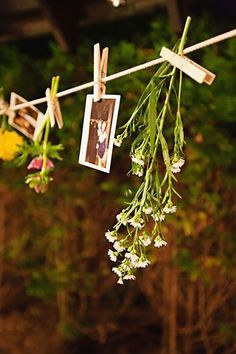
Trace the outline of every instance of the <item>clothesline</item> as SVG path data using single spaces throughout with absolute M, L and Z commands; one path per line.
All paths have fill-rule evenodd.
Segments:
M 236 29 L 229 31 L 219 35 L 198 43 L 189 47 L 184 50 L 184 54 L 187 54 L 208 46 L 212 45 L 230 38 L 236 37 Z M 158 58 L 137 66 L 130 68 L 114 74 L 108 76 L 102 79 L 103 82 L 111 81 L 130 74 L 138 71 L 143 70 L 152 66 L 160 64 L 166 60 L 162 58 Z M 93 87 L 95 82 L 91 80 L 91 82 L 74 87 L 57 93 L 57 98 L 58 98 L 81 91 L 88 88 Z M 27 107 L 31 105 L 35 105 L 47 102 L 47 98 L 45 97 L 29 101 L 10 107 L 11 110 L 16 110 L 21 109 Z

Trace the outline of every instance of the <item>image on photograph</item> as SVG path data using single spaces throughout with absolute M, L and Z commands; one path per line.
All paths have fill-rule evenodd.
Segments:
M 97 102 L 93 102 L 93 95 L 87 95 L 82 136 L 79 163 L 108 173 L 110 170 L 111 161 L 116 124 L 120 99 L 120 95 L 106 95 L 102 96 L 101 100 Z
M 9 116 L 9 125 L 10 125 L 19 131 L 26 136 L 31 139 L 33 139 L 36 131 L 38 122 L 41 121 L 43 116 L 44 116 L 42 112 L 40 112 L 37 108 L 33 106 L 29 106 L 15 111 L 11 111 L 11 112 Z M 25 99 L 15 93 L 11 94 L 10 104 L 10 108 L 13 106 L 23 103 L 27 102 Z

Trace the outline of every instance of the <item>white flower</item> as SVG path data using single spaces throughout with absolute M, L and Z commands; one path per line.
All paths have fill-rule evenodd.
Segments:
M 160 214 L 153 214 L 152 216 L 155 222 L 156 221 L 160 221 L 160 222 L 164 221 L 165 217 L 165 216 L 166 215 L 162 214 L 158 213 Z
M 112 270 L 117 276 L 118 274 L 118 277 L 121 277 L 122 275 L 122 273 L 119 268 L 115 267 L 113 267 Z
M 135 228 L 141 228 L 145 225 L 143 225 L 144 221 L 141 217 L 134 216 L 134 217 L 128 220 L 128 224 L 129 223 Z
M 178 162 L 179 167 L 182 167 L 184 165 L 185 161 L 183 158 L 180 158 Z
M 171 167 L 171 171 L 174 173 L 177 173 L 181 171 L 181 167 L 184 165 L 185 161 L 183 158 L 180 158 L 178 161 L 173 163 Z
M 115 249 L 116 250 L 119 252 L 121 252 L 125 250 L 125 247 L 121 246 L 120 242 L 119 241 L 115 241 L 114 245 L 113 246 Z
M 163 208 L 163 212 L 167 214 L 176 212 L 176 206 L 175 206 L 171 203 L 167 203 L 165 207 Z
M 154 247 L 158 247 L 159 248 L 163 246 L 166 246 L 167 244 L 167 242 L 163 240 L 160 236 L 157 236 L 154 241 Z
M 119 284 L 123 285 L 124 284 L 123 281 L 122 277 L 120 277 L 117 282 Z
M 160 214 L 159 217 L 159 221 L 164 221 L 165 217 L 165 215 L 164 214 Z M 175 208 L 176 208 L 176 207 L 175 206 Z
M 124 258 L 119 268 L 125 273 L 127 273 L 131 271 L 132 265 L 130 260 L 126 258 Z
M 128 252 L 125 254 L 125 258 L 129 259 L 130 260 L 132 265 L 134 265 L 139 258 L 135 252 Z
M 115 138 L 113 143 L 114 143 L 115 146 L 120 147 L 124 138 L 126 137 L 126 133 L 124 136 L 120 135 L 116 136 L 116 138 Z
M 172 165 L 170 169 L 171 169 L 171 172 L 175 173 L 179 173 L 181 171 L 180 167 L 176 167 Z
M 108 256 L 109 256 L 111 261 L 116 262 L 117 261 L 117 257 L 118 253 L 111 250 L 108 250 Z
M 152 207 L 145 207 L 147 208 L 143 208 L 143 212 L 148 215 L 149 214 L 151 214 L 153 210 Z
M 144 246 L 149 246 L 151 243 L 151 238 L 147 235 L 142 235 L 144 236 L 140 236 L 140 240 Z
M 108 230 L 105 234 L 106 239 L 110 242 L 112 243 L 117 240 L 117 236 L 115 235 L 117 235 L 116 231 L 110 231 Z
M 122 143 L 121 140 L 120 141 L 117 137 L 115 140 L 114 138 L 114 145 L 118 147 L 120 147 Z
M 136 262 L 136 267 L 139 268 L 143 268 L 147 267 L 150 263 L 150 262 L 147 258 L 141 257 L 137 263 Z
M 125 254 L 125 258 L 130 259 L 131 257 L 131 253 L 130 252 L 126 252 Z
M 132 274 L 128 274 L 124 276 L 124 280 L 134 280 L 137 278 Z
M 125 226 L 127 225 L 127 219 L 125 217 L 124 213 L 122 212 L 116 216 L 117 221 L 120 222 Z
M 141 170 L 137 170 L 137 171 L 133 173 L 139 177 L 142 177 L 143 175 L 143 170 L 139 169 Z
M 144 166 L 144 161 L 136 156 L 132 156 L 131 158 L 132 162 L 136 163 L 137 165 Z

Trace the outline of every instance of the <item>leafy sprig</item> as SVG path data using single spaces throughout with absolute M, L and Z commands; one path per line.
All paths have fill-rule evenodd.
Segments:
M 38 131 L 37 135 L 34 142 L 26 143 L 21 146 L 20 152 L 18 156 L 15 161 L 18 166 L 25 164 L 30 157 L 32 160 L 26 169 L 32 170 L 33 168 L 36 172 L 28 174 L 26 178 L 26 184 L 28 184 L 29 188 L 34 189 L 38 193 L 43 193 L 47 191 L 49 182 L 53 180 L 51 173 L 54 168 L 54 165 L 51 159 L 56 160 L 61 160 L 60 152 L 63 150 L 62 144 L 54 145 L 49 141 L 50 127 L 50 119 L 49 110 L 48 108 L 45 114 L 45 118 L 41 126 Z M 56 97 L 59 81 L 59 76 L 52 78 L 51 89 L 51 93 L 52 99 Z
M 177 181 L 175 174 L 180 171 L 184 163 L 183 155 L 184 133 L 181 112 L 182 71 L 177 81 L 177 69 L 172 67 L 168 62 L 164 62 L 152 78 L 144 91 L 130 119 L 122 126 L 123 132 L 116 137 L 115 144 L 120 146 L 123 140 L 129 136 L 136 134 L 131 147 L 130 155 L 132 162 L 131 172 L 143 180 L 130 203 L 117 216 L 117 221 L 112 231 L 108 231 L 105 236 L 114 246 L 108 252 L 110 259 L 115 262 L 119 260 L 119 265 L 112 270 L 118 275 L 118 283 L 123 284 L 123 280 L 135 279 L 134 273 L 136 269 L 145 267 L 150 263 L 147 257 L 147 248 L 154 240 L 154 246 L 159 247 L 167 245 L 162 230 L 162 224 L 168 214 L 176 212 L 173 195 L 180 197 L 173 184 Z M 190 22 L 188 17 L 182 37 L 173 50 L 182 55 L 185 41 Z M 170 122 L 174 122 L 173 133 L 173 140 L 170 144 L 164 128 L 168 114 L 171 118 Z M 153 225 L 152 232 L 148 234 L 144 226 L 151 221 Z
M 43 146 L 39 143 L 38 142 L 34 143 L 28 142 L 30 143 L 26 142 L 20 147 L 19 154 L 15 160 L 15 162 L 17 166 L 21 166 L 25 164 L 30 157 L 32 158 L 38 156 L 42 156 L 43 154 Z M 60 152 L 64 149 L 63 144 L 53 145 L 49 142 L 48 141 L 47 148 L 47 157 L 51 159 L 62 160 L 62 157 L 60 156 Z

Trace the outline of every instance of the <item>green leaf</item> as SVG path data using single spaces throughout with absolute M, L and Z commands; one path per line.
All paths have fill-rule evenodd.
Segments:
M 153 89 L 150 96 L 148 108 L 148 123 L 149 127 L 150 143 L 150 148 L 152 155 L 154 151 L 154 147 L 156 132 L 156 94 L 154 90 L 155 89 Z
M 159 129 L 159 137 L 162 149 L 163 158 L 167 169 L 168 171 L 170 168 L 170 159 L 168 145 L 165 138 L 164 137 L 161 131 Z
M 178 192 L 172 187 L 173 192 L 181 199 L 182 199 L 182 198 Z

